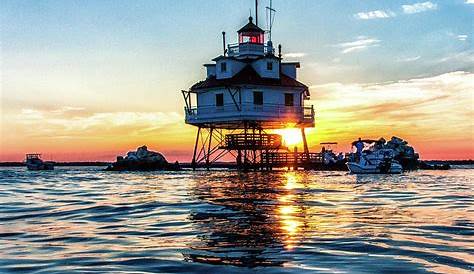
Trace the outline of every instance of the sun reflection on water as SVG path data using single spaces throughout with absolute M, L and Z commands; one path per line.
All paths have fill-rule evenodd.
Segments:
M 33 183 L 23 183 L 25 172 L 21 172 L 0 184 L 6 189 L 7 196 L 0 196 L 0 242 L 0 273 L 2 264 L 28 266 L 33 261 L 45 272 L 65 272 L 72 267 L 95 270 L 107 260 L 105 267 L 113 267 L 119 273 L 127 265 L 130 271 L 149 267 L 156 272 L 169 272 L 169 265 L 183 273 L 195 266 L 197 271 L 218 265 L 208 273 L 232 271 L 228 266 L 242 267 L 243 272 L 258 269 L 308 271 L 339 272 L 400 272 L 413 273 L 420 269 L 436 272 L 462 273 L 472 269 L 472 214 L 474 207 L 472 191 L 472 171 L 423 171 L 394 176 L 352 176 L 345 173 L 304 171 L 239 173 L 230 171 L 160 173 L 100 173 L 83 170 L 68 170 L 29 178 Z M 53 259 L 54 266 L 49 268 Z
M 303 187 L 297 175 L 293 172 L 286 172 L 284 175 L 285 180 L 283 188 L 286 192 L 278 198 L 281 204 L 277 208 L 277 215 L 279 219 L 280 228 L 283 233 L 283 242 L 287 250 L 292 250 L 297 242 L 302 224 L 302 222 L 298 215 L 301 211 L 296 204 L 297 195 L 293 193 L 293 190 Z

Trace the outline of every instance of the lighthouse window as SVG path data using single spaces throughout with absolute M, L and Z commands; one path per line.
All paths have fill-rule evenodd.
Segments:
M 294 106 L 294 95 L 291 93 L 285 93 L 285 106 Z
M 217 94 L 215 95 L 216 97 L 215 96 L 216 100 L 216 106 L 223 106 L 224 104 L 224 100 L 222 92 L 221 94 Z
M 267 70 L 271 70 L 269 71 L 273 70 L 273 63 L 271 62 L 267 62 Z
M 227 66 L 226 62 L 222 62 L 221 65 L 221 72 L 226 72 L 227 70 Z
M 263 105 L 263 92 L 260 92 L 257 91 L 253 92 L 254 105 Z

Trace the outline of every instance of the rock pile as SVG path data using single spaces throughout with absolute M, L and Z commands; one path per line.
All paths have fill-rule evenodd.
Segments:
M 160 153 L 148 150 L 146 146 L 142 146 L 135 151 L 129 151 L 125 157 L 119 156 L 117 157 L 117 161 L 108 167 L 106 170 L 117 171 L 140 171 L 163 170 L 179 170 L 180 168 L 178 163 L 172 164 L 168 163 L 165 157 Z
M 404 170 L 414 170 L 418 168 L 419 158 L 419 154 L 415 152 L 414 148 L 408 145 L 408 142 L 400 138 L 393 136 L 390 141 L 386 142 L 385 138 L 380 138 L 377 142 L 378 148 L 391 149 L 394 151 L 394 159 L 398 161 L 402 166 Z

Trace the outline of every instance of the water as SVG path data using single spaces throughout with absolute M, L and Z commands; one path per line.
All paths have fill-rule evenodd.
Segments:
M 448 171 L 423 171 L 397 175 L 377 175 L 357 176 L 339 172 L 288 172 L 240 174 L 236 172 L 195 172 L 107 173 L 94 168 L 62 168 L 49 172 L 28 172 L 21 168 L 1 168 L 0 173 L 0 272 L 57 273 L 235 273 L 279 273 L 283 272 L 348 273 L 415 273 L 438 272 L 462 273 L 474 271 L 474 169 L 456 169 Z

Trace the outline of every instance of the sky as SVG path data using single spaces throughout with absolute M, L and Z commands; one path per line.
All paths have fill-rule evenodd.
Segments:
M 0 115 L 0 161 L 21 161 L 25 153 L 40 152 L 48 159 L 59 161 L 113 161 L 115 157 L 144 144 L 151 149 L 163 152 L 169 161 L 190 161 L 196 128 L 184 124 L 184 103 L 180 91 L 205 78 L 204 64 L 222 53 L 221 31 L 226 31 L 228 43 L 236 42 L 238 29 L 246 23 L 250 12 L 254 13 L 254 0 L 202 0 L 166 0 L 92 1 L 3 0 L 0 9 L 1 30 L 0 35 L 1 96 Z M 314 150 L 320 150 L 320 142 L 339 141 L 338 150 L 349 151 L 351 141 L 359 137 L 372 138 L 399 136 L 414 146 L 423 159 L 474 159 L 474 50 L 473 46 L 474 0 L 386 1 L 367 0 L 353 1 L 272 0 L 277 11 L 272 34 L 274 44 L 282 44 L 284 61 L 300 61 L 299 80 L 310 87 L 311 101 L 316 111 L 316 127 L 308 132 L 309 147 Z M 260 0 L 259 24 L 265 27 L 265 11 L 268 1 Z

